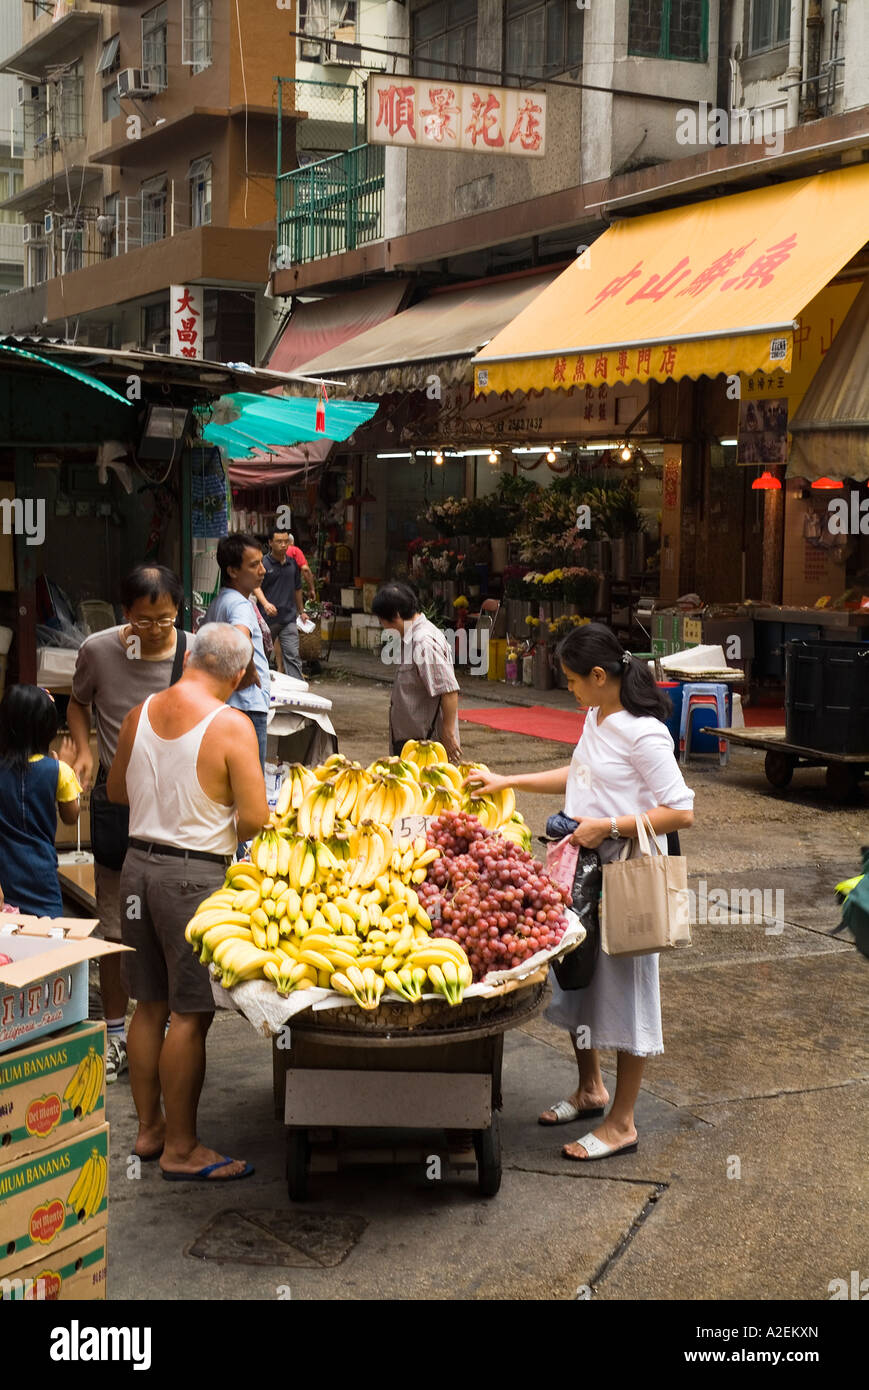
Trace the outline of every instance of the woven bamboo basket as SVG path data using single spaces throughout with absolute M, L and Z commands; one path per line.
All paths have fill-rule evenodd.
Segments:
M 319 659 L 322 652 L 322 640 L 321 629 L 319 623 L 311 633 L 299 632 L 299 656 L 302 661 L 311 662 Z
M 470 998 L 455 1007 L 439 1000 L 423 1000 L 416 1004 L 399 1006 L 386 1002 L 374 1011 L 364 1010 L 355 1005 L 314 1012 L 310 1010 L 295 1016 L 292 1026 L 314 1031 L 319 1027 L 332 1032 L 362 1033 L 372 1036 L 408 1033 L 418 1030 L 465 1029 L 476 1024 L 484 1026 L 487 1022 L 530 1003 L 529 989 L 534 991 L 534 998 L 539 998 L 546 985 L 549 967 L 544 967 L 525 979 L 506 981 L 494 996 Z

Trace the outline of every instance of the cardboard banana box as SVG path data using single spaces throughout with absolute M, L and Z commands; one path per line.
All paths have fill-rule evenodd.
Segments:
M 98 1125 L 105 1117 L 105 1063 L 106 1031 L 104 1022 L 89 1021 L 62 1031 L 31 1045 L 0 1055 L 0 1154 L 5 1165 L 72 1139 Z
M 74 1139 L 0 1167 L 0 1278 L 23 1267 L 49 1252 L 54 1260 L 55 1252 L 72 1245 L 92 1232 L 107 1227 L 109 1124 L 101 1124 Z
M 0 1278 L 0 1300 L 15 1301 L 87 1301 L 104 1300 L 107 1295 L 107 1230 L 101 1228 L 72 1245 L 57 1251 Z

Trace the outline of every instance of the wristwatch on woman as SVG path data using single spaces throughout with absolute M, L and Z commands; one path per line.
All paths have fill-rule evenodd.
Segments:
M 611 828 L 609 838 L 616 840 L 623 838 L 617 827 L 617 822 L 615 816 L 611 816 L 610 820 Z

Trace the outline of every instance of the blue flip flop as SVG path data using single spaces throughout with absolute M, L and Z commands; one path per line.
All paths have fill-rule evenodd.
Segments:
M 186 1173 L 162 1171 L 163 1179 L 170 1181 L 195 1181 L 206 1182 L 211 1181 L 210 1175 L 216 1170 L 234 1162 L 231 1157 L 225 1157 L 219 1162 L 206 1166 L 195 1172 Z M 241 1172 L 222 1179 L 212 1180 L 216 1183 L 243 1179 L 253 1174 L 255 1170 L 252 1164 L 248 1163 Z

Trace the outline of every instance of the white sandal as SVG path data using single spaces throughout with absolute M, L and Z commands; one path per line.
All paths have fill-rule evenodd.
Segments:
M 586 1150 L 587 1157 L 585 1158 L 562 1151 L 563 1156 L 573 1161 L 584 1162 L 598 1160 L 627 1153 L 636 1152 L 638 1148 L 638 1140 L 620 1147 L 612 1147 L 596 1137 L 594 1133 L 590 1132 L 575 1142 Z
M 551 1127 L 555 1125 L 570 1123 L 580 1119 L 589 1119 L 602 1116 L 604 1112 L 604 1106 L 583 1109 L 579 1109 L 570 1100 L 560 1100 L 548 1108 L 556 1117 L 555 1122 L 538 1118 L 538 1124 Z

